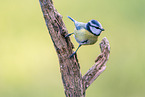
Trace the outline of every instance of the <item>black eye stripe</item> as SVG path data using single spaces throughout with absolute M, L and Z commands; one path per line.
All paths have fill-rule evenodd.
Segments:
M 102 29 L 100 27 L 96 27 L 96 26 L 91 25 L 89 26 L 94 27 L 97 29 Z
M 101 29 L 99 30 L 104 31 L 104 29 L 102 28 L 91 25 L 89 26 L 94 27 L 97 29 Z
M 100 29 L 99 27 L 95 27 L 95 28 Z

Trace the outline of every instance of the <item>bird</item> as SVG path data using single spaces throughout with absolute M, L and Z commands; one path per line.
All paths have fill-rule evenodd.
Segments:
M 74 22 L 75 27 L 74 32 L 66 35 L 65 38 L 66 38 L 74 34 L 75 41 L 76 40 L 79 44 L 79 45 L 76 50 L 76 51 L 71 54 L 70 57 L 71 58 L 75 55 L 79 48 L 83 45 L 92 45 L 96 43 L 98 39 L 98 36 L 100 36 L 101 32 L 105 30 L 103 28 L 101 24 L 101 23 L 96 20 L 93 19 L 86 23 L 80 22 L 79 22 L 75 20 L 69 16 L 68 17 L 69 19 Z

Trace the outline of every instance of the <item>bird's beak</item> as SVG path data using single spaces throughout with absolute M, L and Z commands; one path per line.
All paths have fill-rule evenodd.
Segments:
M 106 30 L 102 28 L 99 30 L 104 31 Z

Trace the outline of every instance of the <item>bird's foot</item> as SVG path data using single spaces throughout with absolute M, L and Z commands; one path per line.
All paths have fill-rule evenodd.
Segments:
M 76 53 L 77 52 L 73 52 L 70 56 L 69 58 L 72 58 Z
M 72 35 L 74 33 L 69 33 L 71 34 L 68 34 L 64 37 L 66 38 Z

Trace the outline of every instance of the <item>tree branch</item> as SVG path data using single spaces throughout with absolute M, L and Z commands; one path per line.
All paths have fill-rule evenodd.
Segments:
M 105 70 L 106 66 L 107 65 L 105 65 L 108 59 L 109 59 L 110 47 L 109 42 L 106 37 L 104 38 L 103 38 L 100 44 L 101 53 L 97 58 L 95 61 L 95 65 L 90 68 L 88 72 L 83 76 L 83 79 L 84 91 L 89 87 L 100 74 Z
M 101 53 L 96 60 L 96 63 L 82 78 L 80 70 L 80 66 L 76 55 L 72 58 L 69 58 L 69 57 L 73 52 L 73 45 L 68 37 L 67 40 L 64 36 L 68 34 L 68 32 L 63 21 L 62 22 L 62 17 L 56 10 L 53 5 L 53 4 L 52 0 L 39 0 L 43 14 L 48 30 L 55 48 L 59 59 L 60 69 L 62 80 L 64 87 L 66 97 L 85 97 L 85 91 L 90 85 L 105 69 L 105 64 L 107 61 L 109 56 L 110 48 L 108 40 L 105 37 L 100 44 L 101 52 Z

